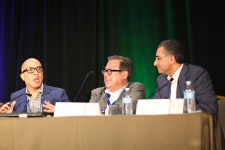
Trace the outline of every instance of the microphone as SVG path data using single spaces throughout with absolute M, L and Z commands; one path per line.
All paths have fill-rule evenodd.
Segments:
M 76 101 L 85 83 L 87 79 L 90 74 L 94 73 L 94 71 L 92 69 L 86 76 L 81 85 L 74 99 L 72 99 Z
M 30 96 L 32 95 L 27 93 L 23 93 L 13 98 L 8 102 L 7 102 L 2 105 L 1 104 L 1 109 L 5 104 L 9 103 L 8 106 L 9 107 L 11 107 L 11 105 L 10 101 L 12 101 L 24 95 L 26 95 Z M 2 109 L 0 112 L 2 113 Z M 5 113 L 4 111 L 3 113 Z
M 12 101 L 24 95 L 31 96 L 32 96 L 32 95 L 28 93 L 25 93 L 21 94 L 11 99 L 10 101 Z M 9 102 L 4 102 L 6 103 L 2 104 L 2 106 L 6 104 L 7 103 Z M 10 103 L 9 105 L 11 105 Z
M 22 94 L 21 94 L 17 96 L 10 100 L 11 101 L 12 101 L 24 95 L 28 96 L 32 96 L 32 95 L 28 93 L 24 93 Z M 10 105 L 11 107 L 11 102 Z
M 10 100 L 11 101 L 12 101 L 24 95 L 31 96 L 32 96 L 32 95 L 28 93 L 24 93 L 22 94 L 21 94 L 17 96 Z
M 171 82 L 175 79 L 171 78 L 171 79 L 167 81 L 169 82 L 167 82 L 162 86 L 159 88 L 149 96 L 149 98 L 153 96 L 154 94 L 158 92 L 169 83 L 173 83 Z

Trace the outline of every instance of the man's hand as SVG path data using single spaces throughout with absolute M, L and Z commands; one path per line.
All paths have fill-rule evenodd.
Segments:
M 42 105 L 45 109 L 44 108 L 44 112 L 49 112 L 54 113 L 55 107 L 55 106 L 48 101 L 44 101 L 44 104 Z
M 13 101 L 11 104 L 11 106 L 9 106 L 10 104 L 10 102 L 7 103 L 3 105 L 0 109 L 0 113 L 12 113 L 14 107 L 16 103 L 16 101 Z

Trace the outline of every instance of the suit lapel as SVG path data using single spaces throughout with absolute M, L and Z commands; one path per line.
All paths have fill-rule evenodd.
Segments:
M 47 85 L 43 84 L 43 93 L 41 97 L 42 104 L 44 104 L 44 101 L 48 101 L 52 104 L 53 104 L 52 99 L 51 97 L 50 99 L 50 93 L 49 95 L 50 91 Z M 42 111 L 43 113 L 43 109 L 44 109 L 42 106 Z
M 161 88 L 162 86 L 162 89 L 159 89 L 159 93 L 160 97 L 168 99 L 166 98 L 170 98 L 170 90 L 169 90 L 171 85 L 167 79 L 167 76 L 165 76 L 162 81 L 160 86 L 158 87 Z
M 125 91 L 124 89 L 120 94 L 118 98 L 116 103 L 115 104 L 119 106 L 122 105 L 122 97 Z
M 177 98 L 183 98 L 183 92 L 185 87 L 185 83 L 187 79 L 187 66 L 188 65 L 184 64 L 182 69 L 180 73 L 177 85 L 177 94 L 176 92 Z
M 19 99 L 15 100 L 17 101 L 17 108 L 18 106 L 17 110 L 18 108 L 17 112 L 27 112 L 27 96 L 25 95 L 23 95 L 17 98 Z M 23 94 L 25 94 L 26 90 L 26 88 L 25 88 L 20 91 L 22 92 L 19 92 L 17 96 Z
M 20 101 L 25 104 L 23 108 L 20 109 L 24 110 L 21 112 L 27 112 L 27 97 L 28 96 L 24 95 L 22 97 L 21 95 Z M 22 104 L 21 106 L 23 106 Z
M 100 99 L 102 100 L 99 102 L 101 108 L 104 107 L 108 106 L 107 105 L 107 96 L 105 92 L 105 87 L 103 91 L 102 90 L 103 94 L 100 95 L 102 95 Z M 120 106 L 122 103 L 122 97 L 125 91 L 124 89 L 120 94 L 120 95 L 117 100 L 115 104 L 116 105 Z M 131 85 L 131 82 L 129 82 L 127 87 L 128 89 Z
M 121 105 L 122 103 L 122 97 L 125 91 L 125 88 L 120 94 L 120 95 L 117 100 L 117 105 Z M 129 82 L 126 88 L 130 88 L 130 87 L 132 83 L 133 82 Z
M 99 103 L 101 109 L 102 108 L 107 106 L 107 96 L 105 92 L 105 88 L 103 88 L 101 92 L 103 93 L 99 95 L 101 95 Z
M 48 97 L 50 96 L 49 93 L 50 92 L 47 86 L 47 85 L 44 84 L 43 86 L 43 90 L 42 99 L 43 101 L 47 100 L 51 103 L 53 103 L 49 100 L 52 100 Z

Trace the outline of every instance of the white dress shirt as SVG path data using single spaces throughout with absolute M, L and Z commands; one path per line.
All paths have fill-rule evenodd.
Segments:
M 128 84 L 127 85 L 113 92 L 112 92 L 107 89 L 105 90 L 105 94 L 106 93 L 110 94 L 110 96 L 109 100 L 111 104 L 116 101 L 119 97 L 121 93 L 126 87 Z M 107 107 L 105 111 L 105 115 L 108 115 L 108 104 L 107 102 Z
M 171 89 L 170 98 L 171 100 L 176 99 L 177 85 L 180 73 L 183 66 L 183 63 L 176 72 L 175 72 L 171 78 L 169 75 L 167 78 L 169 81 L 172 77 L 173 78 L 173 80 L 171 84 Z

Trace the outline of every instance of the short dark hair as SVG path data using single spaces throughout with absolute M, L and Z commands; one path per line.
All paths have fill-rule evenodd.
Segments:
M 160 42 L 159 46 L 157 47 L 159 47 L 163 46 L 168 54 L 172 55 L 174 56 L 176 61 L 181 64 L 182 63 L 184 63 L 185 59 L 184 48 L 183 46 L 179 41 L 175 40 L 167 40 Z
M 131 60 L 130 58 L 129 60 L 129 58 L 117 55 L 112 55 L 114 56 L 110 56 L 108 57 L 108 61 L 113 60 L 120 60 L 120 70 L 127 71 L 128 71 L 128 75 L 127 79 L 129 82 L 132 78 L 133 74 L 133 68 L 134 70 L 133 64 Z

